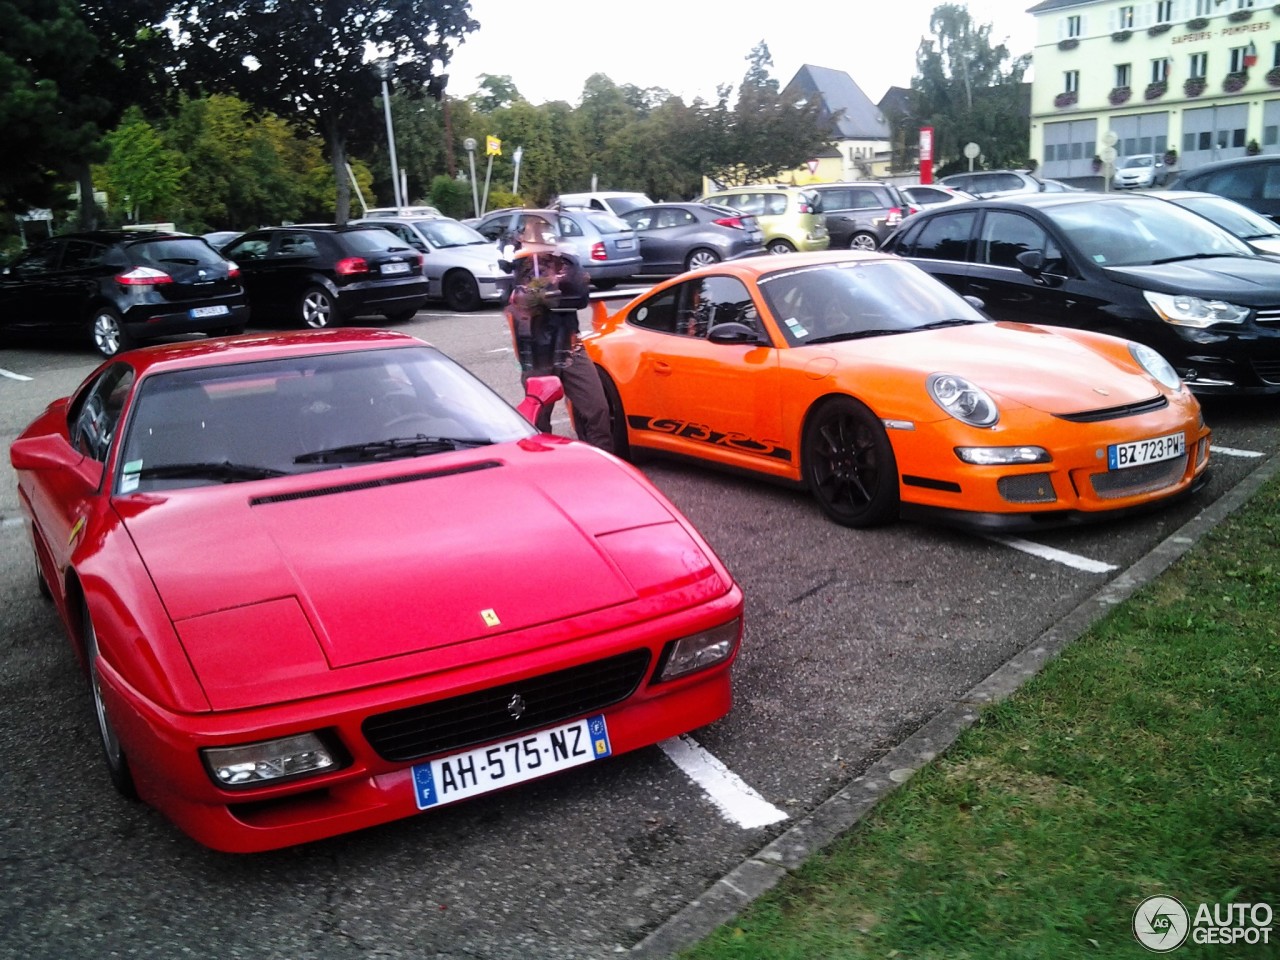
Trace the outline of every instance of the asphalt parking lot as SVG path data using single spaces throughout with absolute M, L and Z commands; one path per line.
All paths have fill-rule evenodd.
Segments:
M 866 532 L 834 526 L 804 494 L 680 464 L 650 461 L 642 469 L 700 528 L 745 589 L 749 627 L 735 674 L 735 707 L 727 718 L 667 748 L 651 748 L 373 830 L 278 853 L 236 858 L 200 849 L 151 811 L 115 796 L 101 766 L 87 690 L 52 610 L 37 596 L 7 457 L 0 464 L 0 685 L 0 730 L 10 794 L 2 815 L 5 856 L 0 859 L 0 957 L 421 958 L 483 960 L 607 957 L 627 951 L 1021 649 L 1242 480 L 1280 448 L 1280 399 L 1207 400 L 1214 441 L 1213 478 L 1198 498 L 1144 517 L 1028 537 L 995 539 L 906 522 Z M 0 348 L 0 435 L 7 443 L 50 400 L 69 392 L 96 363 L 92 354 L 50 344 Z M 426 311 L 400 328 L 438 344 L 513 401 L 521 393 L 504 321 L 495 310 L 463 315 Z

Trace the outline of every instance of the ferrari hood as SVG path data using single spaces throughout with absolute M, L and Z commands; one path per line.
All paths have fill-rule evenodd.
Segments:
M 853 341 L 835 346 L 848 353 L 851 362 L 866 363 L 875 354 L 884 363 L 900 369 L 907 364 L 919 372 L 921 385 L 928 374 L 945 373 L 963 376 L 987 392 L 1047 413 L 1073 413 L 1149 400 L 1163 389 L 1137 368 L 1126 353 L 1120 361 L 1048 327 L 1000 322 Z
M 617 462 L 574 444 L 532 453 L 511 444 L 498 456 L 449 455 L 256 483 L 187 489 L 133 498 L 121 514 L 194 663 L 208 662 L 209 653 L 189 649 L 205 637 L 229 653 L 236 643 L 225 634 L 239 631 L 298 634 L 310 628 L 332 668 L 425 651 L 553 622 L 630 601 L 645 589 L 632 557 L 610 545 L 624 537 L 616 531 L 670 525 L 698 558 L 679 561 L 707 576 L 711 564 L 664 504 Z M 252 656 L 252 644 L 273 641 L 261 635 L 238 652 Z

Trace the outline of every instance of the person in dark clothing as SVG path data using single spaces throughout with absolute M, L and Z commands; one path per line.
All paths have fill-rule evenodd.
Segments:
M 598 374 L 578 339 L 578 310 L 588 306 L 589 277 L 575 256 L 559 248 L 548 224 L 529 218 L 520 232 L 519 246 L 511 262 L 512 290 L 507 310 L 523 382 L 533 376 L 554 375 L 560 377 L 571 411 L 575 433 L 582 440 L 609 451 L 613 448 L 608 406 Z M 535 425 L 545 432 L 550 432 L 552 405 L 543 406 Z

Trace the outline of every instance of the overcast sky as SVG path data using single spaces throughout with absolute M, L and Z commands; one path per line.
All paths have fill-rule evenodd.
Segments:
M 689 103 L 697 96 L 712 100 L 718 83 L 739 84 L 747 68 L 746 58 L 757 42 L 766 41 L 773 60 L 772 76 L 784 86 L 804 63 L 846 71 L 871 100 L 877 103 L 890 86 L 910 86 L 917 49 L 939 0 L 801 0 L 797 3 L 727 0 L 470 0 L 471 15 L 480 25 L 456 51 L 449 67 L 448 94 L 459 98 L 476 91 L 478 74 L 510 75 L 521 95 L 536 105 L 557 99 L 578 104 L 586 78 L 602 72 L 616 84 L 666 88 Z M 1005 43 L 1014 55 L 1033 52 L 1034 20 L 1025 11 L 1035 0 L 970 0 L 969 11 L 976 24 L 992 24 L 992 43 Z

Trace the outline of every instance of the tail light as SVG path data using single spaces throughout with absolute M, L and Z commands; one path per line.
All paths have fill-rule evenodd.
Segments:
M 120 274 L 115 277 L 116 282 L 123 286 L 155 286 L 174 282 L 173 278 L 165 272 L 150 267 L 137 267 L 127 272 Z
M 339 260 L 335 265 L 335 270 L 337 274 L 345 276 L 366 273 L 370 270 L 367 261 L 361 257 L 349 257 Z
M 725 227 L 737 229 L 745 229 L 745 226 L 739 217 L 726 217 L 714 220 L 713 223 Z
M 237 264 L 233 262 L 228 262 L 228 279 L 237 279 L 240 275 L 240 269 Z
M 608 259 L 605 244 L 601 240 L 592 245 L 590 257 L 594 261 L 604 261 Z
M 802 199 L 798 201 L 799 212 L 803 214 L 813 213 L 815 212 L 811 205 L 805 200 Z
M 886 220 L 886 224 L 890 226 L 895 226 L 901 223 L 904 213 L 902 209 L 898 207 L 893 207 L 888 210 Z

